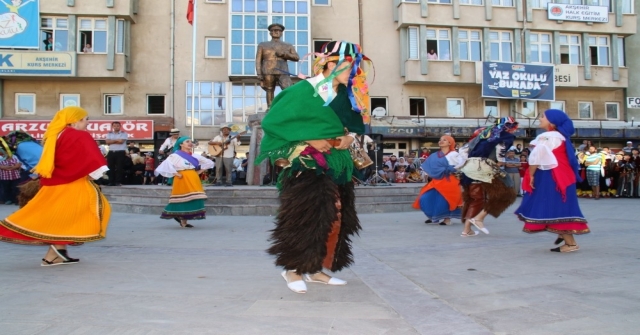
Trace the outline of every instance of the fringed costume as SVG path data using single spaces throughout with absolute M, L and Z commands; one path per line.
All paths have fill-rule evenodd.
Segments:
M 547 231 L 558 234 L 584 234 L 590 232 L 587 222 L 580 209 L 576 189 L 576 183 L 579 179 L 577 162 L 571 144 L 567 144 L 567 140 L 573 133 L 573 126 L 569 126 L 570 121 L 563 123 L 568 119 L 562 111 L 550 110 L 544 112 L 547 119 L 557 126 L 558 131 L 548 131 L 537 136 L 531 144 L 535 146 L 529 157 L 529 164 L 537 167 L 534 176 L 534 189 L 530 185 L 531 178 L 529 170 L 525 172 L 523 183 L 524 196 L 521 204 L 515 213 L 524 224 L 523 231 L 529 233 Z
M 460 188 L 460 182 L 455 174 L 460 167 L 464 164 L 464 160 L 455 150 L 455 140 L 450 136 L 443 136 L 447 139 L 451 147 L 446 155 L 441 151 L 431 155 L 422 163 L 422 169 L 433 179 L 422 188 L 418 196 L 414 202 L 413 207 L 417 209 L 421 209 L 428 218 L 434 222 L 446 219 L 461 219 L 462 195 Z
M 161 219 L 190 220 L 200 220 L 206 218 L 206 212 L 204 203 L 207 198 L 197 171 L 213 168 L 213 162 L 197 154 L 193 154 L 180 150 L 180 144 L 187 140 L 187 137 L 182 137 L 177 140 L 172 154 L 158 166 L 155 172 L 156 176 L 161 175 L 168 178 L 180 173 L 181 177 L 175 177 L 173 180 L 172 190 L 169 202 L 161 214 Z
M 33 199 L 23 207 L 0 222 L 0 240 L 21 244 L 40 245 L 67 245 L 100 240 L 105 238 L 110 214 L 110 205 L 98 186 L 91 179 L 99 178 L 107 169 L 105 160 L 90 134 L 67 126 L 86 117 L 87 112 L 78 107 L 67 107 L 57 113 L 45 134 L 45 143 L 41 161 L 35 168 L 35 172 L 39 174 L 41 187 Z M 77 152 L 83 152 L 79 158 Z
M 368 102 L 366 87 L 360 87 L 364 81 L 359 64 L 364 59 L 357 45 L 344 42 L 340 43 L 332 42 L 324 47 L 325 54 L 318 54 L 314 67 L 315 76 L 291 86 L 276 96 L 269 112 L 261 123 L 265 133 L 261 146 L 261 153 L 258 158 L 258 162 L 267 157 L 273 162 L 280 161 L 286 165 L 279 176 L 277 185 L 280 192 L 280 207 L 271 236 L 272 245 L 267 251 L 276 257 L 275 264 L 287 270 L 292 270 L 299 274 L 320 272 L 323 267 L 333 271 L 339 271 L 353 263 L 351 248 L 351 237 L 361 229 L 355 207 L 354 185 L 352 181 L 354 167 L 349 150 L 337 150 L 340 141 L 332 140 L 348 133 L 354 135 L 364 133 L 363 114 L 369 109 L 360 102 Z M 323 65 L 330 61 L 340 64 L 345 60 L 353 63 L 349 86 L 339 85 L 336 93 L 332 88 L 334 73 L 326 79 L 322 74 Z M 327 139 L 333 146 L 329 152 L 320 152 L 304 141 Z
M 463 186 L 463 202 L 462 219 L 472 219 L 483 210 L 492 216 L 498 218 L 509 206 L 515 202 L 517 195 L 503 172 L 497 167 L 496 163 L 504 160 L 506 148 L 512 147 L 515 136 L 509 131 L 517 129 L 518 124 L 512 117 L 506 117 L 498 120 L 495 125 L 477 130 L 468 145 L 468 160 L 462 169 L 463 175 L 461 182 Z

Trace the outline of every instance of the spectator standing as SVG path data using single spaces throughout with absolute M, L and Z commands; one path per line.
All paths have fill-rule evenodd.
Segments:
M 241 142 L 235 137 L 232 141 L 230 135 L 231 129 L 228 125 L 224 125 L 221 130 L 222 134 L 217 136 L 209 142 L 209 144 L 222 146 L 223 150 L 222 154 L 216 157 L 215 156 L 216 177 L 217 179 L 216 186 L 222 186 L 223 167 L 224 167 L 226 178 L 226 186 L 232 186 L 232 173 L 234 157 L 237 147 L 241 145 Z M 224 148 L 226 144 L 226 149 Z
M 522 146 L 521 144 L 517 144 L 515 148 L 515 153 L 518 157 L 522 152 Z
M 615 197 L 632 197 L 634 192 L 634 181 L 636 174 L 637 167 L 631 159 L 631 155 L 627 153 L 624 153 L 623 159 L 617 162 L 617 166 L 619 173 L 619 179 L 617 192 Z
M 637 198 L 638 196 L 639 198 L 639 193 L 638 189 L 640 186 L 639 180 L 640 178 L 640 153 L 639 155 L 640 150 L 633 148 L 631 151 L 631 161 L 634 163 L 635 167 L 635 172 L 634 170 L 635 177 L 633 180 L 633 190 L 634 188 L 633 196 Z
M 523 191 L 522 182 L 526 172 L 529 167 L 528 160 L 527 156 L 523 154 L 524 155 L 520 155 L 520 165 L 518 169 L 519 169 L 520 181 L 520 190 L 519 194 L 522 195 Z
M 145 170 L 143 178 L 143 183 L 145 186 L 147 182 L 147 178 L 150 178 L 150 184 L 153 185 L 155 180 L 154 170 L 155 168 L 155 160 L 150 152 L 146 152 L 144 162 L 145 166 Z
M 587 171 L 587 178 L 589 185 L 592 189 L 593 195 L 596 200 L 600 200 L 600 177 L 601 173 L 602 159 L 600 154 L 596 152 L 596 148 L 592 145 L 593 146 L 589 146 L 589 150 L 588 154 L 585 158 L 585 164 Z
M 509 150 L 505 158 L 505 172 L 507 173 L 507 177 L 512 180 L 512 187 L 517 196 L 521 196 L 520 189 L 521 182 L 520 181 L 520 169 L 519 171 L 520 163 L 520 159 L 515 156 L 515 150 Z
M 17 204 L 18 185 L 21 177 L 20 174 L 21 164 L 15 156 L 8 158 L 8 154 L 4 152 L 0 152 L 0 154 L 4 159 L 0 163 L 0 182 L 2 186 L 4 203 L 8 205 Z
M 398 162 L 398 160 L 396 156 L 395 155 L 391 155 L 389 158 L 389 160 L 384 164 L 389 167 L 390 172 L 395 172 L 397 168 Z
M 588 150 L 589 142 L 588 140 L 583 140 L 582 144 L 578 146 L 577 150 L 580 152 L 584 152 L 584 151 Z
M 622 152 L 631 154 L 633 149 L 632 141 L 627 141 L 626 146 L 621 149 L 624 151 Z
M 128 134 L 122 131 L 121 130 L 121 123 L 116 121 L 111 124 L 112 131 L 108 133 L 105 142 L 109 147 L 109 151 L 107 154 L 107 162 L 109 170 L 108 173 L 110 186 L 121 186 L 124 179 L 124 171 L 127 149 L 127 144 Z

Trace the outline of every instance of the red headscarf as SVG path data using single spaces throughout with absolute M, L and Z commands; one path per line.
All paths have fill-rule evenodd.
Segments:
M 449 147 L 450 151 L 455 151 L 455 147 L 456 143 L 454 138 L 452 136 L 446 135 L 444 135 L 440 137 L 446 139 L 449 143 Z

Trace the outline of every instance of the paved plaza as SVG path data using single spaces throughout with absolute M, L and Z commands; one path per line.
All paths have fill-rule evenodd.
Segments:
M 354 244 L 356 265 L 338 275 L 349 282 L 344 288 L 308 283 L 308 294 L 296 294 L 288 290 L 271 257 L 265 253 L 273 217 L 213 216 L 204 221 L 195 221 L 195 229 L 182 229 L 172 220 L 160 220 L 157 216 L 113 213 L 107 240 L 71 248 L 70 255 L 83 259 L 80 264 L 44 268 L 39 266 L 45 248 L 0 243 L 0 335 L 53 334 L 287 334 L 475 334 L 638 334 L 640 327 L 640 221 L 637 214 L 640 203 L 637 199 L 581 199 L 580 203 L 594 233 L 577 237 L 582 250 L 574 253 L 562 254 L 548 252 L 556 236 L 546 233 L 532 235 L 521 233 L 521 224 L 510 213 L 485 221 L 492 234 L 470 238 L 460 238 L 461 225 L 458 221 L 452 226 L 425 225 L 421 212 L 360 215 L 364 230 Z M 4 217 L 17 207 L 0 205 L 0 215 Z

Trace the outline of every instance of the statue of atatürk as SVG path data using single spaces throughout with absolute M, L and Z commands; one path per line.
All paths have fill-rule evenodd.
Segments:
M 259 43 L 256 58 L 256 69 L 257 77 L 260 82 L 260 86 L 266 91 L 266 96 L 268 108 L 270 107 L 274 97 L 275 87 L 277 83 L 283 90 L 292 85 L 292 83 L 288 69 L 287 61 L 298 61 L 299 57 L 293 45 L 280 40 L 285 27 L 277 22 L 268 26 L 268 29 L 272 38 L 271 41 Z

